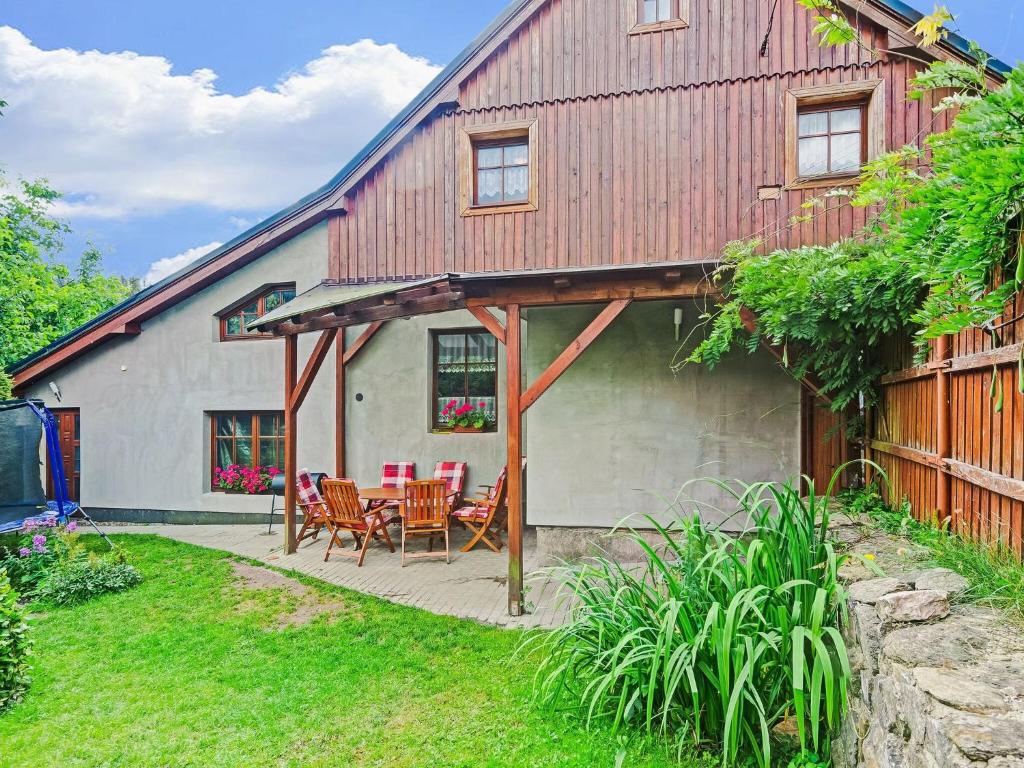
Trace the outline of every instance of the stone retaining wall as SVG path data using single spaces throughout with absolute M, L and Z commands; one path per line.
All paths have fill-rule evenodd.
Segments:
M 945 569 L 900 572 L 886 567 L 886 577 L 871 577 L 856 565 L 847 572 L 850 593 L 849 618 L 845 631 L 854 676 L 849 715 L 832 749 L 835 768 L 958 768 L 963 767 L 1024 768 L 1024 633 L 997 610 L 956 602 L 969 585 L 961 576 Z M 871 555 L 876 549 L 899 553 L 898 564 L 907 565 L 906 544 L 876 535 L 854 546 L 854 552 Z

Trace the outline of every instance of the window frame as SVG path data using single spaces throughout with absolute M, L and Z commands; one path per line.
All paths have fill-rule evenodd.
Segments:
M 785 190 L 835 186 L 838 182 L 855 183 L 860 176 L 861 170 L 802 177 L 799 172 L 799 115 L 811 112 L 847 108 L 858 105 L 862 106 L 862 165 L 875 159 L 886 152 L 885 80 L 877 78 L 861 81 L 787 90 L 784 96 L 785 146 Z
M 480 327 L 454 327 L 430 329 L 430 356 L 429 360 L 431 385 L 430 390 L 429 415 L 429 426 L 432 432 L 445 432 L 449 431 L 448 425 L 440 422 L 437 410 L 438 396 L 438 368 L 437 364 L 439 348 L 438 340 L 440 336 L 451 335 L 462 335 L 466 337 L 471 334 L 494 336 L 486 328 Z M 483 430 L 483 434 L 497 432 L 497 424 L 500 417 L 500 398 L 499 394 L 500 372 L 498 348 L 499 344 L 495 338 L 495 425 L 488 429 Z M 468 366 L 466 373 L 468 389 Z M 464 344 L 469 345 L 467 340 Z
M 640 34 L 678 29 L 689 28 L 689 0 L 670 0 L 671 6 L 670 17 L 665 20 L 650 22 L 644 21 L 644 0 L 627 0 L 630 8 L 630 23 L 629 34 Z
M 504 182 L 507 169 L 511 168 L 524 167 L 505 164 L 503 153 L 502 165 L 496 166 L 480 167 L 479 155 L 482 149 L 504 149 L 508 147 L 525 146 L 527 150 L 527 173 L 530 174 L 529 157 L 529 139 L 527 135 L 523 137 L 512 137 L 494 140 L 482 140 L 473 143 L 473 175 L 472 182 L 473 188 L 471 201 L 473 208 L 504 207 L 512 205 L 521 205 L 529 201 L 529 179 L 526 200 L 504 200 L 497 202 L 479 203 L 479 174 L 481 170 L 502 170 L 502 198 L 505 196 Z
M 219 341 L 224 342 L 259 340 L 275 338 L 274 334 L 264 331 L 242 334 L 232 334 L 227 331 L 228 320 L 237 315 L 241 309 L 255 301 L 257 305 L 257 317 L 263 316 L 266 312 L 265 303 L 270 294 L 279 291 L 290 291 L 297 293 L 295 283 L 277 283 L 264 285 L 217 313 Z
M 824 173 L 801 177 L 807 179 L 838 179 L 847 178 L 854 174 L 859 175 L 859 170 L 868 160 L 868 135 L 869 127 L 868 118 L 869 106 L 866 98 L 856 98 L 848 101 L 840 100 L 819 105 L 809 104 L 797 107 L 797 126 L 796 159 L 799 175 L 800 155 L 800 143 L 803 139 L 822 137 L 826 138 L 828 147 L 827 164 L 831 169 Z M 833 112 L 849 110 L 856 107 L 860 112 L 860 157 L 857 171 L 832 171 L 832 137 L 854 133 L 853 131 L 842 131 L 836 132 L 832 130 L 831 116 Z M 809 114 L 829 114 L 828 130 L 823 134 L 800 135 L 799 122 L 800 117 Z
M 208 412 L 210 447 L 209 476 L 210 490 L 217 493 L 229 493 L 217 487 L 214 474 L 215 469 L 219 466 L 217 445 L 219 440 L 225 440 L 229 438 L 219 438 L 217 432 L 217 423 L 219 418 L 223 416 L 232 416 L 237 424 L 239 414 L 250 414 L 250 437 L 252 454 L 255 459 L 255 466 L 262 466 L 259 461 L 260 437 L 272 438 L 279 444 L 277 450 L 283 458 L 285 435 L 264 436 L 259 434 L 259 423 L 262 416 L 273 416 L 277 418 L 280 431 L 284 431 L 284 411 L 266 410 L 222 410 Z M 236 436 L 232 436 L 230 440 L 234 445 L 240 439 Z M 237 453 L 233 450 L 233 458 Z
M 539 163 L 538 120 L 533 119 L 494 124 L 467 126 L 461 128 L 459 134 L 458 180 L 459 184 L 460 216 L 466 216 L 537 211 L 539 207 Z M 528 163 L 528 191 L 526 201 L 476 205 L 478 148 L 487 146 L 506 145 L 524 141 L 527 145 Z

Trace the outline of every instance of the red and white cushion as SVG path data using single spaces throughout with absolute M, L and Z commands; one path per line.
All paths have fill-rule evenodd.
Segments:
M 451 514 L 456 518 L 474 520 L 485 520 L 490 512 L 488 506 L 466 506 L 453 511 Z
M 323 499 L 318 490 L 308 470 L 302 469 L 297 472 L 296 479 L 296 488 L 297 502 L 304 507 L 310 507 L 324 504 Z
M 381 480 L 381 487 L 386 488 L 402 488 L 408 482 L 413 482 L 415 479 L 415 462 L 386 462 L 383 466 Z
M 434 480 L 445 480 L 449 496 L 462 494 L 464 487 L 467 468 L 467 463 L 463 462 L 438 462 L 435 467 L 434 474 Z

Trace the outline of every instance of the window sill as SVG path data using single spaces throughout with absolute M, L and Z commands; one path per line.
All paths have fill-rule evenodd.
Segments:
M 684 29 L 689 27 L 688 21 L 684 19 L 674 19 L 652 23 L 638 24 L 630 29 L 628 34 L 635 35 L 660 32 L 677 29 Z
M 484 429 L 479 431 L 471 431 L 457 432 L 451 429 L 445 428 L 435 428 L 431 430 L 431 434 L 438 435 L 474 435 L 497 434 L 497 428 Z
M 833 187 L 846 185 L 851 186 L 856 185 L 860 183 L 860 172 L 854 174 L 834 175 L 815 177 L 798 178 L 784 186 L 784 191 Z
M 486 206 L 472 206 L 463 210 L 460 214 L 464 217 L 484 215 L 502 214 L 522 212 L 533 212 L 538 210 L 538 206 L 532 202 Z

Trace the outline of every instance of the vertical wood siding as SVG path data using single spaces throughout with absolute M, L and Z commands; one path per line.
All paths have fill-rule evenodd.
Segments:
M 765 57 L 758 53 L 768 28 L 773 0 L 682 0 L 689 23 L 687 28 L 630 35 L 634 0 L 556 0 L 546 5 L 460 86 L 460 103 L 466 108 L 496 107 L 689 84 L 695 84 L 864 64 L 870 62 L 870 52 L 852 44 L 838 49 L 822 48 L 812 38 L 808 12 L 791 0 L 778 1 Z M 865 39 L 871 47 L 886 48 L 886 34 L 867 22 L 860 25 Z
M 488 271 L 717 258 L 727 242 L 760 234 L 771 248 L 833 241 L 863 225 L 866 213 L 833 201 L 828 212 L 793 229 L 785 225 L 803 203 L 824 190 L 785 190 L 779 200 L 758 200 L 758 187 L 784 184 L 784 135 L 783 98 L 787 89 L 884 77 L 887 81 L 887 145 L 893 147 L 920 140 L 922 128 L 941 127 L 927 99 L 918 102 L 905 99 L 909 66 L 904 61 L 755 77 L 481 109 L 464 109 L 435 118 L 418 129 L 347 195 L 348 214 L 340 219 L 338 236 L 332 239 L 331 277 L 342 280 L 374 280 L 424 276 L 445 271 Z M 463 127 L 529 119 L 538 120 L 539 210 L 463 217 L 457 212 L 458 165 L 468 160 L 457 155 L 457 132 Z

